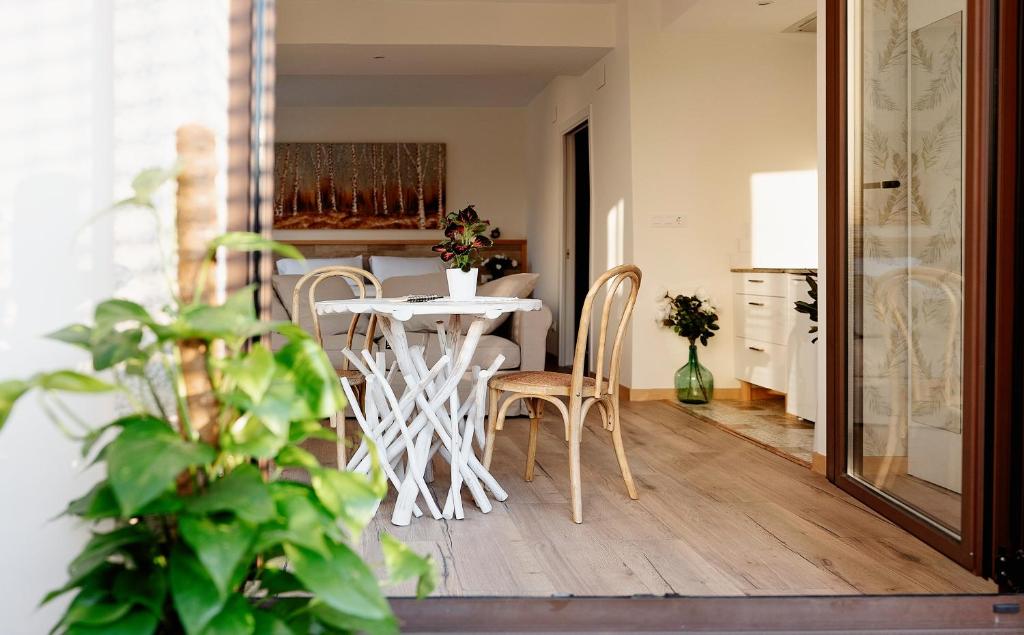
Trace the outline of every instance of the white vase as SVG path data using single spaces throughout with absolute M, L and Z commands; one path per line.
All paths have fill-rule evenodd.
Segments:
M 475 297 L 476 293 L 478 274 L 478 268 L 472 268 L 469 272 L 465 272 L 458 268 L 446 269 L 449 292 L 449 296 L 454 299 L 467 299 Z

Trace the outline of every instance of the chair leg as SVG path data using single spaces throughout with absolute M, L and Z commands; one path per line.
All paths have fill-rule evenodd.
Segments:
M 346 469 L 347 463 L 347 456 L 346 437 L 345 433 L 346 427 L 345 411 L 340 411 L 332 416 L 332 427 L 336 428 L 337 441 L 336 444 L 336 453 L 338 469 L 342 470 Z
M 570 406 L 568 426 L 569 430 L 569 469 L 572 511 L 572 518 L 575 523 L 582 523 L 582 502 L 581 479 L 580 451 L 582 428 L 580 403 L 574 399 Z
M 619 416 L 619 405 L 616 399 L 612 404 L 611 408 L 612 426 L 612 435 L 614 448 L 621 472 L 629 497 L 634 500 L 638 500 L 638 494 L 627 460 L 624 449 L 621 433 L 621 426 Z
M 489 470 L 492 458 L 496 432 L 498 428 L 498 413 L 501 391 L 493 388 L 488 388 L 488 403 L 489 411 L 487 433 L 486 433 L 483 463 L 484 468 Z
M 528 482 L 533 481 L 536 456 L 537 444 L 544 403 L 541 399 L 532 398 L 527 400 L 527 404 L 530 417 L 530 426 L 529 441 L 524 478 Z

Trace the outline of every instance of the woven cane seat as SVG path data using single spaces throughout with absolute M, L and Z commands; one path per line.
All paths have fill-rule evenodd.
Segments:
M 339 379 L 344 378 L 348 380 L 350 385 L 360 385 L 365 382 L 365 378 L 360 371 L 353 369 L 336 369 L 336 372 Z
M 570 396 L 572 374 L 544 371 L 523 371 L 495 377 L 488 383 L 491 388 L 509 392 L 558 396 Z M 583 397 L 591 397 L 597 394 L 596 383 L 593 378 L 583 377 Z

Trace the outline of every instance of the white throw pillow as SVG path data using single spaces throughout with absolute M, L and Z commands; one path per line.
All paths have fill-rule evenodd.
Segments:
M 281 275 L 301 275 L 322 267 L 333 266 L 347 266 L 363 269 L 363 259 L 361 255 L 337 258 L 315 258 L 303 260 L 284 258 L 277 260 L 277 273 Z
M 381 281 L 398 276 L 413 276 L 441 272 L 445 266 L 439 257 L 421 258 L 386 256 L 375 256 L 370 256 L 370 271 Z

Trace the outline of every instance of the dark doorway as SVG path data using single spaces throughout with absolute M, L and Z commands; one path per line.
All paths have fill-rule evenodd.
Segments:
M 590 270 L 590 226 L 591 208 L 589 130 L 588 122 L 585 122 L 569 133 L 573 146 L 573 203 L 574 227 L 573 246 L 575 270 L 573 274 L 574 278 L 574 319 L 572 333 L 578 332 L 582 308 L 590 286 L 591 275 Z

